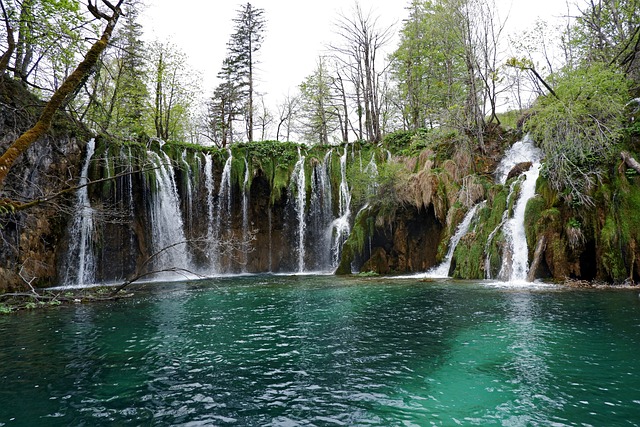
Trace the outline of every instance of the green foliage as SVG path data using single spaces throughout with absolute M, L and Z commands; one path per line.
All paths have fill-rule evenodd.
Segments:
M 362 272 L 358 273 L 358 277 L 365 277 L 363 278 L 370 277 L 378 277 L 379 275 L 377 272 L 373 271 L 365 271 L 367 272 Z
M 495 277 L 499 270 L 500 266 L 502 248 L 504 241 L 504 237 L 501 231 L 497 231 L 490 241 L 489 237 L 501 223 L 504 210 L 513 207 L 515 196 L 508 200 L 509 186 L 496 185 L 488 190 L 489 195 L 486 205 L 478 210 L 474 228 L 459 243 L 454 253 L 454 269 L 451 277 L 470 279 L 482 279 L 486 277 L 485 260 L 488 256 L 491 277 Z M 441 256 L 445 253 L 441 247 Z
M 337 106 L 334 101 L 335 97 L 332 90 L 334 80 L 329 73 L 325 59 L 320 56 L 315 70 L 312 75 L 308 76 L 300 86 L 302 105 L 301 113 L 304 119 L 302 122 L 303 126 L 302 130 L 305 140 L 311 143 L 328 144 L 330 135 L 336 130 L 338 125 Z
M 5 304 L 1 304 L 0 302 L 0 314 L 8 314 L 13 312 L 13 308 L 10 306 Z
M 5 0 L 3 6 L 7 13 L 8 20 L 5 24 L 13 29 L 16 44 L 12 59 L 14 76 L 18 79 L 22 79 L 39 85 L 43 84 L 53 86 L 52 82 L 59 82 L 68 74 L 69 68 L 75 62 L 77 55 L 83 48 L 83 39 L 78 30 L 84 21 L 80 9 L 80 2 L 76 0 Z M 41 74 L 46 74 L 48 78 L 39 78 Z
M 304 146 L 289 142 L 265 141 L 252 141 L 252 142 L 236 144 L 232 147 L 234 161 L 232 164 L 236 181 L 241 185 L 244 178 L 244 159 L 246 158 L 250 169 L 254 172 L 249 175 L 250 180 L 249 186 L 256 172 L 261 171 L 267 179 L 271 185 L 271 202 L 280 199 L 282 195 L 282 191 L 288 187 L 295 163 L 299 160 L 298 150 L 304 150 Z
M 256 52 L 260 49 L 263 39 L 263 34 L 266 23 L 263 9 L 253 7 L 250 3 L 245 3 L 237 12 L 237 17 L 233 19 L 235 32 L 231 35 L 228 45 L 228 54 L 223 63 L 223 68 L 219 76 L 223 81 L 214 94 L 212 106 L 212 125 L 214 133 L 218 133 L 224 147 L 227 142 L 227 138 L 231 140 L 233 121 L 237 115 L 244 114 L 248 131 L 247 140 L 253 141 L 253 128 L 255 81 Z
M 416 131 L 402 130 L 398 130 L 388 134 L 384 136 L 383 142 L 383 146 L 393 153 L 396 153 L 407 148 L 412 144 L 414 136 L 416 135 Z
M 465 103 L 466 65 L 464 61 L 465 44 L 460 31 L 463 23 L 458 14 L 461 2 L 449 1 L 428 2 L 413 0 L 409 7 L 409 16 L 400 32 L 400 44 L 393 56 L 392 69 L 393 77 L 397 81 L 404 122 L 408 124 L 410 129 L 429 128 L 447 121 L 452 105 Z
M 361 210 L 354 221 L 354 225 L 348 238 L 343 245 L 340 264 L 335 274 L 351 274 L 351 262 L 357 257 L 361 257 L 363 253 L 367 239 L 372 236 L 375 230 L 376 216 L 375 210 L 370 208 Z
M 403 197 L 406 193 L 410 175 L 404 164 L 395 162 L 383 162 L 378 165 L 378 175 L 374 186 L 371 177 L 369 173 L 354 162 L 349 165 L 348 172 L 348 178 L 351 188 L 352 206 L 362 206 L 368 203 L 377 213 L 379 222 L 391 222 L 395 216 L 396 211 L 406 202 Z
M 199 89 L 199 77 L 191 70 L 187 68 L 188 61 L 186 54 L 173 44 L 169 43 L 153 42 L 148 48 L 151 101 L 148 109 L 150 113 L 145 116 L 144 132 L 168 142 L 189 140 L 192 133 L 192 109 L 195 103 Z
M 577 219 L 573 217 L 569 219 L 567 223 L 567 226 L 573 228 L 581 228 L 582 226 L 581 222 Z
M 602 64 L 595 63 L 590 66 L 574 69 L 567 69 L 553 78 L 558 99 L 549 95 L 538 98 L 533 108 L 533 114 L 526 126 L 535 141 L 540 144 L 546 159 L 542 173 L 549 181 L 553 189 L 559 192 L 568 203 L 575 205 L 593 205 L 591 193 L 596 184 L 601 181 L 606 165 L 612 158 L 614 147 L 622 135 L 624 124 L 623 110 L 628 96 L 628 82 L 623 74 Z
M 497 115 L 502 127 L 509 129 L 509 128 L 513 129 L 517 128 L 518 121 L 523 113 L 519 110 L 511 110 L 496 114 Z
M 614 64 L 619 68 L 637 80 L 640 76 L 637 51 L 640 38 L 638 31 L 638 26 L 640 22 L 639 5 L 637 0 L 611 0 L 599 2 L 593 2 L 581 9 L 569 33 L 571 37 L 569 42 L 576 61 L 582 64 L 597 62 Z

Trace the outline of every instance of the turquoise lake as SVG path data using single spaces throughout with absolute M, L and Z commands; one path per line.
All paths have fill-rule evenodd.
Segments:
M 167 284 L 148 284 L 132 287 L 134 297 L 112 302 L 74 305 L 0 316 L 0 426 L 184 425 L 189 426 L 448 426 L 462 425 L 533 426 L 640 426 L 640 297 L 635 290 L 579 290 L 552 286 L 508 287 L 488 283 L 321 276 L 247 276 Z

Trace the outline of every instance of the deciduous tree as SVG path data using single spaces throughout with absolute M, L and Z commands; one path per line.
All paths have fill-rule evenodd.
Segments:
M 381 121 L 381 96 L 380 79 L 387 67 L 379 57 L 382 48 L 389 43 L 393 35 L 392 30 L 393 26 L 381 26 L 378 18 L 373 16 L 371 12 L 365 13 L 357 2 L 351 16 L 341 15 L 335 25 L 335 31 L 340 41 L 330 46 L 338 59 L 346 67 L 350 69 L 356 93 L 357 110 L 364 115 L 364 126 L 368 142 L 378 142 L 382 140 Z

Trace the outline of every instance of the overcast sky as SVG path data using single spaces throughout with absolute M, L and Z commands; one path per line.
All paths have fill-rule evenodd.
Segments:
M 318 56 L 326 51 L 326 44 L 336 38 L 333 34 L 333 25 L 341 13 L 350 16 L 356 0 L 250 0 L 251 6 L 264 9 L 264 16 L 267 21 L 263 44 L 259 54 L 259 70 L 257 92 L 265 93 L 269 104 L 273 105 L 289 91 L 293 93 L 304 78 L 313 72 Z M 181 0 L 178 8 L 176 0 L 147 0 L 147 7 L 141 17 L 146 40 L 169 40 L 178 46 L 189 56 L 191 66 L 202 73 L 202 95 L 210 96 L 216 83 L 216 77 L 226 53 L 226 45 L 233 30 L 233 21 L 239 9 L 247 1 L 211 0 Z M 550 19 L 566 14 L 565 0 L 496 0 L 501 17 L 509 16 L 509 33 L 531 27 L 536 18 Z M 360 0 L 360 5 L 365 12 L 371 9 L 373 16 L 379 16 L 380 25 L 395 25 L 396 32 L 400 29 L 407 12 L 405 8 L 410 0 Z M 397 44 L 397 37 L 388 48 L 388 52 L 393 51 Z

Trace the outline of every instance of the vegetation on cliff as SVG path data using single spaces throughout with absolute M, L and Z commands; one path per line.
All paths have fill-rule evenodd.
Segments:
M 341 42 L 331 47 L 336 59 L 320 58 L 317 70 L 300 85 L 301 92 L 281 106 L 276 140 L 286 125 L 286 135 L 304 138 L 304 143 L 268 141 L 270 117 L 264 102 L 259 110 L 255 97 L 252 57 L 263 39 L 263 11 L 248 4 L 241 16 L 257 13 L 249 22 L 238 19 L 232 54 L 222 66 L 226 81 L 215 91 L 211 108 L 199 125 L 193 122 L 193 91 L 178 52 L 161 43 L 150 46 L 151 56 L 145 60 L 135 2 L 88 2 L 88 13 L 106 23 L 93 44 L 81 43 L 92 38 L 84 27 L 50 23 L 45 12 L 56 11 L 70 23 L 85 20 L 76 2 L 2 2 L 2 55 L 0 59 L 2 106 L 2 156 L 0 160 L 0 214 L 5 264 L 0 267 L 0 276 L 9 287 L 53 284 L 65 226 L 70 216 L 70 194 L 76 189 L 83 142 L 65 136 L 88 138 L 87 127 L 96 135 L 97 147 L 90 164 L 90 199 L 116 219 L 123 209 L 123 187 L 139 185 L 152 194 L 158 191 L 158 165 L 149 161 L 156 154 L 171 162 L 183 206 L 188 205 L 186 193 L 212 196 L 215 185 L 207 182 L 205 164 L 220 172 L 231 156 L 230 181 L 235 193 L 253 194 L 254 215 L 286 215 L 286 202 L 304 192 L 308 210 L 321 165 L 327 175 L 335 213 L 347 205 L 350 234 L 342 247 L 339 274 L 364 269 L 380 273 L 424 271 L 442 260 L 458 224 L 472 207 L 486 199 L 473 226 L 456 248 L 450 274 L 460 278 L 496 277 L 505 241 L 499 228 L 505 212 L 511 211 L 521 183 L 518 172 L 505 185 L 494 182 L 494 170 L 504 150 L 527 132 L 543 151 L 544 161 L 536 195 L 526 208 L 527 241 L 535 277 L 598 279 L 617 282 L 640 280 L 639 228 L 640 112 L 640 18 L 636 1 L 588 3 L 566 26 L 567 32 L 557 35 L 563 58 L 552 58 L 538 40 L 523 36 L 515 46 L 517 58 L 499 57 L 502 26 L 490 1 L 479 0 L 412 1 L 386 74 L 373 59 L 392 31 L 381 27 L 357 5 L 352 16 L 344 15 L 338 20 Z M 521 118 L 510 130 L 497 107 L 507 92 L 519 101 L 508 116 Z M 140 254 L 148 250 L 140 219 L 130 225 L 118 224 L 120 231 L 134 229 Z M 52 50 L 52 32 L 63 30 L 74 41 L 68 49 Z M 50 98 L 44 103 L 26 92 L 26 86 L 39 87 L 38 95 Z M 30 219 L 17 211 L 45 204 Z M 304 158 L 302 176 L 292 177 L 296 165 Z M 341 200 L 346 185 L 350 198 L 348 203 Z M 261 141 L 252 141 L 256 130 L 261 130 Z M 303 190 L 293 183 L 304 176 Z M 145 204 L 145 192 L 133 203 Z M 107 230 L 97 241 L 105 246 Z M 38 61 L 25 52 L 40 52 Z M 527 93 L 536 101 L 522 102 Z M 240 233 L 235 222 L 230 233 Z M 109 41 L 119 49 L 106 49 Z M 202 144 L 205 133 L 211 143 Z

